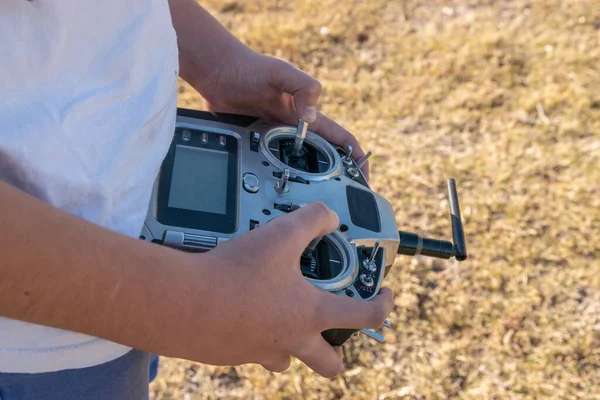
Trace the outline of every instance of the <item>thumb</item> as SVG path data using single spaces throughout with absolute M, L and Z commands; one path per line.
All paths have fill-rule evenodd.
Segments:
M 283 92 L 292 95 L 293 99 L 294 110 L 298 118 L 300 118 L 310 123 L 316 122 L 317 114 L 316 106 L 322 91 L 322 84 L 309 75 L 283 60 L 274 59 L 270 69 L 270 77 L 269 82 L 270 86 Z
M 319 236 L 323 236 L 332 232 L 339 226 L 339 219 L 337 215 L 322 202 L 313 202 L 295 211 L 277 218 L 273 220 L 263 227 L 263 239 L 278 247 L 279 251 L 283 250 L 287 253 L 299 257 L 310 241 Z

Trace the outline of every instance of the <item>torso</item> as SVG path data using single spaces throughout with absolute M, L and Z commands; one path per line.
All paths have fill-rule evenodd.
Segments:
M 153 182 L 171 140 L 175 121 L 178 67 L 176 37 L 171 22 L 167 0 L 33 0 L 8 0 L 0 3 L 0 178 L 55 206 L 89 221 L 130 236 L 139 236 L 149 200 Z M 0 318 L 0 372 L 43 372 L 96 365 L 124 355 L 130 348 L 88 336 L 8 319 Z

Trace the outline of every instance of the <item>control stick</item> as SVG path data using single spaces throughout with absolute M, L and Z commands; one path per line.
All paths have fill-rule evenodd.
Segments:
M 323 236 L 318 236 L 311 241 L 305 249 L 302 255 L 303 257 L 312 258 L 312 254 L 321 240 L 323 239 Z
M 304 121 L 303 119 L 299 119 L 298 125 L 295 136 L 294 147 L 292 154 L 296 157 L 300 157 L 303 144 L 307 134 L 308 122 Z

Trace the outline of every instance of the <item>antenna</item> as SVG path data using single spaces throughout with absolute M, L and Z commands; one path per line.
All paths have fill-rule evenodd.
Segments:
M 440 240 L 422 237 L 417 234 L 409 232 L 399 231 L 400 239 L 400 244 L 398 248 L 397 254 L 415 256 L 420 254 L 431 257 L 447 259 L 454 257 L 459 261 L 463 261 L 468 258 L 464 233 L 455 181 L 453 178 L 449 178 L 447 182 L 452 228 L 452 234 L 454 243 L 444 240 Z

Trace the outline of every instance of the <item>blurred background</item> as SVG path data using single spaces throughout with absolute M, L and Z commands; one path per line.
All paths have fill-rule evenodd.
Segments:
M 326 89 L 320 103 L 322 110 L 357 135 L 365 151 L 371 150 L 371 187 L 393 203 L 399 228 L 448 239 L 451 231 L 445 185 L 447 176 L 457 179 L 470 259 L 462 263 L 398 257 L 386 283 L 396 292 L 393 327 L 385 332 L 386 343 L 381 346 L 360 335 L 346 344 L 344 373 L 334 380 L 321 379 L 296 360 L 284 374 L 270 374 L 258 366 L 212 367 L 163 357 L 157 379 L 150 387 L 153 399 L 600 399 L 600 2 L 596 0 L 250 0 L 228 1 L 207 0 L 200 2 L 243 41 L 256 50 L 287 59 L 322 82 Z M 182 82 L 179 95 L 179 106 L 202 108 L 198 95 Z

